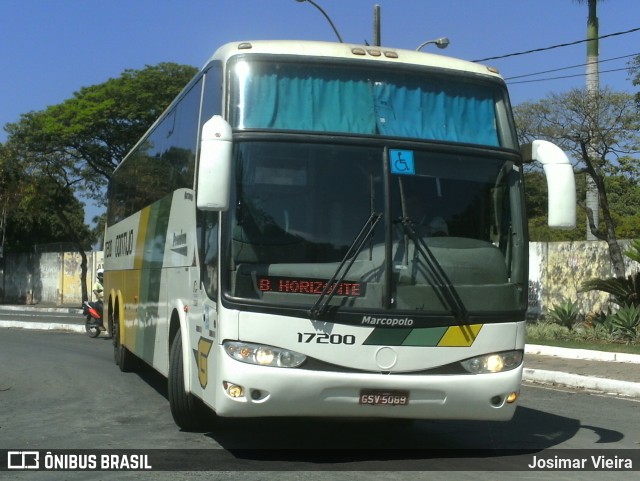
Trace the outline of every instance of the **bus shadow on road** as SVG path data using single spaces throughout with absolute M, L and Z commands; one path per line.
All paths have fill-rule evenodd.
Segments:
M 207 435 L 227 449 L 271 449 L 298 450 L 311 449 L 370 450 L 375 457 L 388 450 L 502 450 L 519 449 L 534 450 L 551 448 L 572 438 L 581 427 L 581 421 L 525 407 L 518 407 L 514 417 L 510 422 L 395 420 L 365 419 L 360 420 L 300 418 L 234 419 L 217 419 L 213 428 Z
M 395 470 L 400 471 L 423 470 L 452 470 L 452 465 L 459 470 L 522 470 L 536 452 L 555 447 L 573 437 L 582 426 L 578 420 L 559 416 L 528 408 L 518 408 L 512 421 L 507 423 L 450 421 L 358 420 L 290 418 L 262 419 L 217 419 L 215 429 L 205 435 L 214 440 L 236 459 L 242 469 L 287 470 Z
M 453 458 L 470 469 L 488 469 L 478 465 L 490 458 L 497 469 L 512 467 L 517 462 L 520 470 L 525 459 L 531 461 L 531 455 L 543 450 L 556 448 L 576 436 L 579 430 L 588 429 L 598 436 L 597 444 L 616 443 L 624 437 L 622 433 L 600 427 L 583 425 L 580 420 L 518 405 L 513 420 L 508 422 L 403 420 L 397 419 L 287 418 L 220 418 L 213 415 L 203 423 L 202 429 L 198 431 L 218 444 L 247 469 L 252 469 L 253 463 L 273 463 L 272 469 L 277 470 L 281 463 L 287 463 L 287 470 L 291 469 L 291 463 L 300 463 L 306 469 L 318 465 L 325 469 L 346 469 L 351 462 L 359 469 L 375 469 L 382 460 L 387 470 L 389 461 L 397 469 L 438 469 L 440 460 L 449 467 Z M 167 380 L 150 368 L 143 368 L 137 374 L 167 400 Z

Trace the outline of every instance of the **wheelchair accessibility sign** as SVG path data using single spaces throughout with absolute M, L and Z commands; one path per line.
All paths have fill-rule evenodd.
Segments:
M 402 150 L 390 149 L 389 154 L 390 170 L 392 174 L 415 175 L 414 153 L 410 150 Z

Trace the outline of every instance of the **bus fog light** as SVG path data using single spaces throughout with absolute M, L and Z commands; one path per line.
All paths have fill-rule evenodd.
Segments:
M 516 402 L 519 396 L 519 393 L 517 392 L 513 392 L 509 394 L 506 399 L 506 402 L 510 404 Z
M 518 350 L 489 354 L 468 359 L 460 363 L 465 370 L 473 374 L 494 373 L 506 371 L 514 369 L 522 363 L 523 355 L 523 351 Z
M 224 383 L 223 381 L 223 386 L 228 395 L 233 398 L 239 398 L 244 396 L 244 389 L 242 386 L 231 383 L 225 381 Z

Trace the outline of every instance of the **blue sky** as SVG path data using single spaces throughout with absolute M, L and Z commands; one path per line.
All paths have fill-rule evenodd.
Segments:
M 62 102 L 82 87 L 101 83 L 127 69 L 138 69 L 166 61 L 201 67 L 218 46 L 229 41 L 260 39 L 292 39 L 335 40 L 334 32 L 324 18 L 312 5 L 291 0 L 0 0 L 0 126 L 17 121 L 22 114 Z M 447 36 L 452 42 L 445 51 L 428 46 L 432 51 L 470 60 L 476 60 L 578 41 L 586 37 L 587 6 L 572 0 L 315 0 L 331 17 L 344 40 L 351 43 L 371 42 L 373 35 L 373 5 L 381 6 L 382 44 L 391 47 L 413 49 L 426 40 Z M 581 44 L 483 62 L 499 68 L 503 76 L 507 78 L 584 64 L 587 45 Z M 640 53 L 640 31 L 606 38 L 600 41 L 601 85 L 634 93 L 640 89 L 632 86 L 625 68 L 632 55 Z M 574 68 L 508 81 L 513 104 L 537 100 L 551 93 L 584 86 L 584 65 Z M 640 28 L 640 0 L 604 0 L 599 4 L 600 36 Z M 530 82 L 539 78 L 571 76 L 563 79 Z M 1 130 L 0 142 L 6 140 L 6 133 Z
M 0 0 L 0 126 L 18 120 L 21 114 L 64 101 L 81 87 L 101 83 L 128 68 L 138 69 L 165 61 L 202 66 L 218 46 L 229 41 L 253 39 L 309 39 L 332 40 L 336 37 L 324 18 L 312 5 L 291 0 Z M 587 6 L 572 0 L 316 0 L 331 17 L 346 42 L 360 43 L 373 38 L 373 4 L 381 5 L 382 43 L 392 47 L 413 49 L 427 39 L 448 36 L 452 44 L 444 51 L 428 45 L 429 50 L 470 60 L 477 60 L 585 39 Z M 582 44 L 485 62 L 499 68 L 505 78 L 585 63 L 586 45 Z M 551 91 L 561 91 L 584 84 L 582 67 L 509 81 L 513 104 L 541 98 Z M 599 5 L 600 35 L 606 35 L 640 27 L 640 0 L 603 0 Z M 640 53 L 640 35 L 640 31 L 600 40 L 600 60 Z M 627 78 L 627 71 L 621 71 L 601 74 L 601 83 L 619 90 L 638 91 Z M 602 62 L 601 70 L 623 69 L 629 58 Z M 567 75 L 577 75 L 566 79 L 520 83 L 514 82 Z M 0 141 L 6 138 L 2 131 Z

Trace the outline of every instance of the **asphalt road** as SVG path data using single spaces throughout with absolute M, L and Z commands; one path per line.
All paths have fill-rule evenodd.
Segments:
M 166 396 L 166 381 L 154 372 L 121 373 L 113 362 L 111 342 L 106 338 L 93 339 L 73 333 L 11 329 L 0 329 L 0 449 L 203 449 L 212 454 L 220 466 L 213 477 L 201 479 L 232 479 L 234 470 L 244 471 L 238 479 L 267 479 L 257 473 L 279 471 L 278 479 L 298 479 L 294 474 L 301 470 L 311 472 L 309 479 L 345 479 L 339 469 L 368 473 L 367 479 L 385 479 L 383 471 L 411 472 L 410 479 L 427 479 L 413 476 L 419 471 L 445 469 L 449 466 L 489 469 L 503 469 L 511 458 L 493 454 L 486 458 L 465 450 L 522 449 L 528 458 L 544 449 L 610 450 L 622 456 L 627 449 L 638 449 L 640 442 L 640 406 L 637 401 L 570 391 L 523 385 L 521 402 L 513 420 L 509 423 L 420 421 L 412 422 L 323 420 L 309 419 L 218 420 L 211 430 L 200 432 L 182 432 L 173 424 Z M 119 473 L 114 479 L 145 479 L 145 473 Z M 104 479 L 87 477 L 90 473 L 71 473 L 63 479 Z M 182 478 L 184 474 L 172 473 L 171 479 L 197 479 L 205 472 Z M 466 479 L 487 479 L 480 472 Z M 439 476 L 443 470 L 428 479 L 452 479 Z M 40 476 L 55 474 L 40 472 L 29 476 Z M 331 472 L 336 477 L 319 478 Z M 62 479 L 53 476 L 36 479 Z M 608 479 L 600 474 L 596 479 Z

